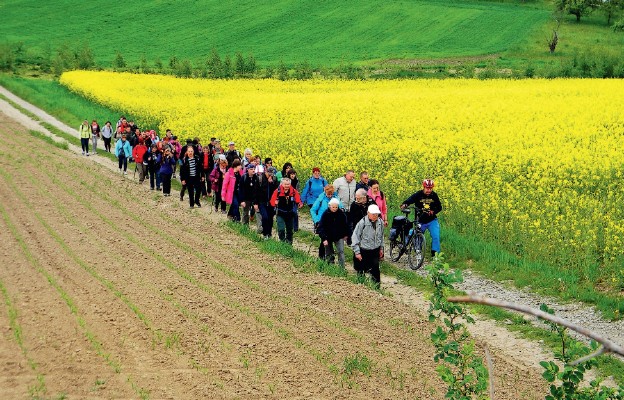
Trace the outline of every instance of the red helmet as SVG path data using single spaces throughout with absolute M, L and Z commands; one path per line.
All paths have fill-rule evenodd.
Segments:
M 431 179 L 426 179 L 422 181 L 423 187 L 424 188 L 433 188 L 434 186 L 434 181 Z

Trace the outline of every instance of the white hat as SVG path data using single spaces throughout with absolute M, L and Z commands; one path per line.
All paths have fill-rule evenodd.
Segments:
M 339 205 L 340 203 L 340 202 L 337 198 L 333 198 L 329 201 L 329 205 Z
M 378 206 L 374 204 L 368 207 L 368 213 L 375 214 L 381 214 L 381 212 Z

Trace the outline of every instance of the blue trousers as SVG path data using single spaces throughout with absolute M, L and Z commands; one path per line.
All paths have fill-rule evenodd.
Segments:
M 426 224 L 421 224 L 421 229 L 424 234 L 428 229 L 432 239 L 432 245 L 431 250 L 436 252 L 440 252 L 440 226 L 437 218 L 432 221 Z
M 274 208 L 269 205 L 265 203 L 259 203 L 259 211 L 262 217 L 262 221 L 263 235 L 268 236 L 272 236 L 273 222 L 273 217 L 275 213 Z

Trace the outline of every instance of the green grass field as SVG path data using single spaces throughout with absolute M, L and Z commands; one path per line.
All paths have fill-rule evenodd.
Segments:
M 65 44 L 72 48 L 85 43 L 93 50 L 97 64 L 105 67 L 111 65 L 117 51 L 121 52 L 129 64 L 137 64 L 143 54 L 151 65 L 157 57 L 166 65 L 171 56 L 204 61 L 215 47 L 223 57 L 237 53 L 253 54 L 259 63 L 274 64 L 281 60 L 288 64 L 307 61 L 314 65 L 337 65 L 343 62 L 358 63 L 390 59 L 436 58 L 454 56 L 471 56 L 499 53 L 523 43 L 528 36 L 541 29 L 548 20 L 551 13 L 540 5 L 522 5 L 510 3 L 490 3 L 471 0 L 446 2 L 435 0 L 393 2 L 348 0 L 339 2 L 321 1 L 291 1 L 281 0 L 269 2 L 241 1 L 234 3 L 209 0 L 200 2 L 187 0 L 143 2 L 134 0 L 118 3 L 97 0 L 88 2 L 20 0 L 6 0 L 0 4 L 3 22 L 0 26 L 0 39 L 12 43 L 23 42 L 26 52 L 44 53 Z

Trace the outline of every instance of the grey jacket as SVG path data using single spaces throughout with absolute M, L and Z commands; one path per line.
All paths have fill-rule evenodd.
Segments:
M 384 242 L 383 240 L 384 236 L 384 224 L 380 217 L 376 222 L 376 227 L 373 226 L 367 215 L 359 221 L 355 227 L 352 236 L 352 244 L 351 246 L 355 254 L 360 254 L 360 249 L 371 250 L 379 248 L 383 250 Z
M 334 189 L 342 203 L 347 210 L 349 209 L 351 204 L 355 199 L 356 182 L 354 178 L 349 184 L 344 176 L 341 177 L 336 179 L 333 183 Z

